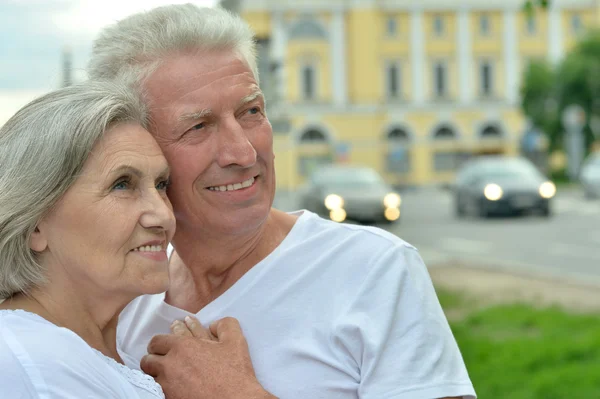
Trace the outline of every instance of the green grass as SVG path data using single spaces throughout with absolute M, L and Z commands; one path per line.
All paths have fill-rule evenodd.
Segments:
M 524 304 L 500 305 L 477 310 L 470 299 L 450 292 L 440 291 L 438 296 L 451 322 L 451 326 L 460 348 L 479 398 L 542 399 L 577 399 L 600 398 L 600 315 L 570 314 L 558 308 L 538 309 Z M 460 314 L 460 318 L 450 317 L 451 314 Z

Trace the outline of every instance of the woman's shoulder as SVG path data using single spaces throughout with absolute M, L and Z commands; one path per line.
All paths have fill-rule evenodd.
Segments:
M 38 353 L 42 354 L 48 352 L 54 354 L 64 349 L 70 349 L 65 355 L 70 357 L 72 352 L 81 349 L 84 343 L 77 335 L 70 330 L 57 326 L 49 321 L 38 315 L 24 310 L 0 310 L 0 338 L 6 345 L 10 346 L 13 352 L 18 351 L 26 351 L 30 358 L 35 358 Z
M 36 392 L 44 391 L 53 393 L 52 397 L 67 397 L 74 392 L 84 392 L 91 397 L 127 397 L 126 392 L 119 388 L 118 377 L 111 373 L 105 362 L 78 336 L 74 332 L 56 325 L 35 314 L 19 310 L 0 310 L 0 369 L 12 371 L 8 373 L 0 373 L 0 386 L 10 385 L 14 388 Z M 14 385 L 13 380 L 19 383 Z

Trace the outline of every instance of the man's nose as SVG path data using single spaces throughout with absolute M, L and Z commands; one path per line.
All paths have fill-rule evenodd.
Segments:
M 217 149 L 218 153 L 216 154 L 219 166 L 223 168 L 234 165 L 246 168 L 253 166 L 256 162 L 257 158 L 257 153 L 251 141 L 249 140 L 248 133 L 239 123 L 234 117 L 232 117 L 220 125 L 218 133 L 218 140 L 219 144 Z

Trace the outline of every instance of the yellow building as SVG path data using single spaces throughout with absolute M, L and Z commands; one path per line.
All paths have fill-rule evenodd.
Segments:
M 238 0 L 237 9 L 254 29 L 259 46 L 259 67 L 261 84 L 268 100 L 268 112 L 273 124 L 279 188 L 293 189 L 303 182 L 309 171 L 321 162 L 345 162 L 369 165 L 380 171 L 393 185 L 417 185 L 448 182 L 461 162 L 473 154 L 488 153 L 518 154 L 526 122 L 519 108 L 521 75 L 527 63 L 537 59 L 560 60 L 584 30 L 600 21 L 600 9 L 597 0 L 553 0 L 549 9 L 527 15 L 523 10 L 524 0 Z

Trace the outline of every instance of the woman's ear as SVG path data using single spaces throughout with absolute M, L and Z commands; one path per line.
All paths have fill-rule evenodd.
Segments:
M 35 230 L 31 235 L 29 242 L 29 245 L 32 250 L 36 252 L 43 252 L 47 247 L 47 241 L 45 235 L 41 230 L 40 232 L 39 226 L 36 226 Z

